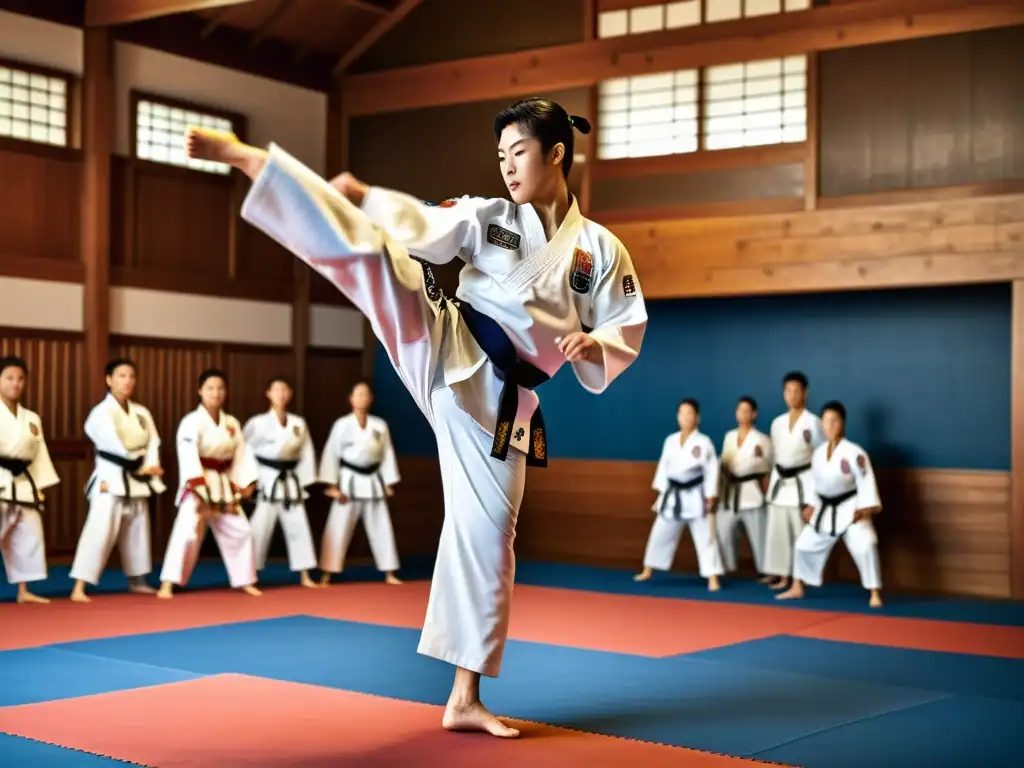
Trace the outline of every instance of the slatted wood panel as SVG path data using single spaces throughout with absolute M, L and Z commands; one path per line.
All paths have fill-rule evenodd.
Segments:
M 232 346 L 224 348 L 223 357 L 223 366 L 228 379 L 229 403 L 228 410 L 244 424 L 251 416 L 264 412 L 270 407 L 266 397 L 267 383 L 272 376 L 282 375 L 292 381 L 294 374 L 294 357 L 292 351 L 286 348 L 268 348 Z
M 1010 473 L 972 470 L 879 470 L 880 491 L 885 509 L 878 518 L 884 583 L 888 590 L 931 592 L 1009 598 L 1010 559 L 1008 533 L 1010 497 Z M 517 526 L 516 553 L 520 558 L 639 569 L 653 518 L 654 493 L 650 488 L 655 466 L 645 462 L 553 460 L 546 470 L 528 470 L 526 494 Z M 406 523 L 423 544 L 430 540 L 444 513 L 436 460 L 400 458 L 405 483 L 418 489 L 414 508 L 433 522 L 418 530 L 411 521 Z M 826 574 L 827 580 L 858 580 L 853 563 L 840 542 Z M 674 570 L 697 573 L 697 565 L 691 539 L 686 534 L 677 553 Z M 754 563 L 745 539 L 741 544 L 741 571 L 752 576 Z
M 88 408 L 83 341 L 79 335 L 49 333 L 45 334 L 22 331 L 15 329 L 0 329 L 0 355 L 13 355 L 23 358 L 29 370 L 26 390 L 22 398 L 24 406 L 40 414 L 47 440 L 81 439 L 84 435 L 83 424 Z
M 1005 281 L 1024 274 L 1024 195 L 1011 195 L 758 216 L 622 223 L 608 225 L 629 250 L 648 298 L 739 295 L 799 291 L 819 291 Z

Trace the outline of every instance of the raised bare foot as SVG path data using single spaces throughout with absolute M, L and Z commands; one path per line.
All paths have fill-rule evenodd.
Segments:
M 718 576 L 711 576 L 708 581 L 708 590 L 711 592 L 718 592 L 721 588 L 720 581 Z
M 26 590 L 19 592 L 17 596 L 17 603 L 22 604 L 49 604 L 51 600 L 36 595 Z
M 173 599 L 173 585 L 167 582 L 164 582 L 155 596 L 159 599 Z
M 185 140 L 187 157 L 227 164 L 242 171 L 251 178 L 255 178 L 265 162 L 266 152 L 242 143 L 233 133 L 205 128 L 191 127 L 186 131 Z
M 385 577 L 385 583 L 392 585 L 400 585 L 404 583 L 399 579 L 392 573 L 388 573 Z
M 641 572 L 633 577 L 634 581 L 639 582 L 647 581 L 651 578 L 652 574 L 652 569 L 645 567 Z
M 485 732 L 500 738 L 518 738 L 520 734 L 518 730 L 507 726 L 488 711 L 479 700 L 468 705 L 457 705 L 449 701 L 442 719 L 442 727 L 450 731 L 478 731 Z
M 791 588 L 776 595 L 776 600 L 781 600 L 802 599 L 805 595 L 803 587 L 801 584 L 795 582 Z
M 241 588 L 243 592 L 251 596 L 260 596 L 263 594 L 259 589 L 252 585 L 248 585 Z
M 883 602 L 881 596 L 880 591 L 872 589 L 869 602 L 869 607 L 874 608 L 879 608 L 883 606 Z

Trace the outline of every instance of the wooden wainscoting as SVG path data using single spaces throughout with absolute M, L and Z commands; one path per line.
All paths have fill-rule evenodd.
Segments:
M 1010 544 L 1009 540 L 1010 476 L 1008 472 L 910 469 L 879 471 L 880 492 L 886 509 L 877 519 L 886 589 L 993 597 L 1010 597 Z M 545 470 L 530 470 L 517 529 L 516 552 L 519 558 L 639 569 L 653 518 L 651 507 L 656 496 L 650 487 L 655 467 L 653 462 L 553 460 Z M 406 547 L 436 545 L 435 527 L 443 519 L 442 500 L 436 460 L 400 458 L 403 475 L 402 499 L 396 497 L 396 529 L 423 539 Z M 838 545 L 826 578 L 856 581 L 858 576 L 848 553 Z M 674 564 L 675 570 L 697 572 L 696 558 L 688 536 L 681 545 Z M 744 538 L 741 547 L 741 569 L 752 576 L 753 560 Z M 428 515 L 432 525 L 420 529 L 413 523 L 413 509 Z

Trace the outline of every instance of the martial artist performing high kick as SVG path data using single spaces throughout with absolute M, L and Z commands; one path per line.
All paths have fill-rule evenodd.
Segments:
M 17 356 L 0 357 L 0 554 L 4 562 L 8 583 L 17 584 L 17 603 L 49 603 L 48 599 L 36 595 L 28 590 L 28 583 L 46 580 L 48 574 L 41 511 L 44 503 L 43 490 L 56 485 L 60 482 L 47 448 L 39 415 L 19 404 L 28 375 L 27 364 Z
M 120 358 L 109 362 L 106 368 L 107 396 L 89 412 L 83 429 L 95 448 L 95 468 L 87 484 L 85 494 L 89 502 L 89 509 L 69 576 L 76 581 L 70 600 L 77 602 L 89 602 L 86 592 L 86 584 L 95 586 L 99 581 L 115 543 L 119 544 L 121 564 L 133 593 L 154 593 L 144 578 L 151 572 L 150 501 L 166 489 L 161 479 L 160 438 L 149 409 L 131 400 L 136 384 L 136 368 L 131 360 Z
M 329 184 L 274 144 L 268 152 L 242 144 L 232 135 L 193 128 L 188 135 L 188 155 L 231 164 L 255 180 L 242 209 L 243 218 L 323 273 L 366 315 L 397 373 L 432 426 L 437 438 L 446 512 L 419 651 L 458 667 L 442 725 L 451 730 L 484 730 L 501 738 L 519 735 L 487 711 L 479 697 L 480 675 L 498 676 L 506 638 L 514 577 L 513 540 L 528 464 L 544 465 L 548 456 L 544 425 L 534 390 L 568 361 L 581 385 L 591 393 L 602 393 L 638 356 L 647 321 L 641 289 L 626 249 L 608 230 L 584 218 L 567 184 L 574 148 L 573 128 L 589 132 L 589 124 L 548 100 L 526 99 L 503 111 L 494 119 L 498 164 L 512 200 L 463 197 L 431 207 L 406 194 L 366 185 L 345 173 Z M 456 300 L 439 292 L 428 263 L 447 263 L 457 255 L 464 263 Z

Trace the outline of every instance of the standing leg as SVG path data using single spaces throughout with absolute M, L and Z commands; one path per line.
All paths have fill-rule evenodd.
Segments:
M 851 525 L 843 535 L 844 543 L 851 555 L 858 569 L 863 587 L 870 592 L 870 600 L 869 605 L 874 608 L 882 606 L 881 590 L 882 582 L 877 533 L 870 515 L 866 518 Z
M 708 515 L 689 520 L 689 526 L 697 557 L 700 575 L 708 580 L 708 589 L 713 592 L 718 591 L 720 587 L 719 578 L 724 572 L 715 522 L 712 516 Z
M 18 585 L 17 603 L 27 603 L 48 604 L 50 600 L 37 596 L 28 590 L 27 583 L 46 580 L 48 574 L 45 551 L 45 542 L 41 516 L 37 510 L 10 504 L 2 504 L 0 510 L 0 552 L 3 557 L 7 578 L 9 583 Z
M 793 582 L 790 589 L 777 595 L 776 599 L 799 599 L 804 597 L 804 584 L 820 588 L 823 581 L 823 572 L 836 540 L 827 534 L 816 532 L 813 527 L 805 526 L 798 537 L 794 546 L 793 563 Z
M 436 391 L 432 399 L 445 505 L 445 514 L 423 630 L 418 652 L 458 666 L 455 682 L 441 723 L 449 730 L 483 730 L 500 737 L 519 736 L 487 711 L 480 699 L 480 676 L 498 676 L 508 630 L 515 566 L 513 547 L 517 518 L 525 486 L 526 456 L 516 449 L 510 450 L 506 462 L 490 458 L 492 438 L 461 409 L 453 392 L 446 387 Z
M 260 498 L 250 519 L 256 567 L 257 571 L 263 570 L 265 566 L 269 548 L 275 527 L 279 519 L 281 505 Z
M 257 596 L 262 593 L 252 585 L 257 581 L 252 532 L 248 519 L 243 513 L 234 514 L 224 513 L 211 518 L 209 525 L 219 548 L 232 588 L 239 588 L 251 595 Z
M 317 566 L 317 562 L 313 540 L 306 509 L 304 504 L 298 504 L 281 511 L 279 519 L 285 539 L 289 562 L 290 571 L 300 573 L 300 582 L 303 587 L 313 588 L 318 585 L 311 579 L 308 572 Z
M 738 566 L 738 559 L 737 546 L 739 517 L 735 511 L 728 509 L 719 509 L 716 514 L 716 524 L 722 562 L 726 572 L 732 573 L 736 571 Z
M 775 576 L 778 580 L 770 586 L 774 589 L 781 589 L 787 586 L 793 567 L 793 550 L 795 535 L 792 531 L 791 519 L 794 508 L 799 516 L 800 510 L 794 507 L 770 504 L 768 508 L 764 564 L 764 570 L 767 575 Z
M 319 566 L 322 571 L 321 586 L 330 584 L 330 575 L 343 572 L 345 559 L 358 521 L 361 517 L 363 501 L 350 499 L 346 504 L 336 501 L 332 503 L 322 540 L 320 562 Z
M 148 500 L 144 499 L 121 500 L 123 514 L 119 538 L 119 551 L 123 570 L 129 582 L 130 591 L 140 594 L 152 594 L 156 591 L 146 583 L 145 578 L 152 570 L 150 521 Z
M 391 520 L 387 503 L 385 499 L 366 500 L 363 521 L 364 526 L 377 569 L 386 574 L 386 581 L 391 584 L 397 584 L 401 583 L 394 574 L 399 568 L 399 559 Z
M 196 510 L 196 501 L 192 498 L 186 498 L 179 507 L 175 519 L 165 555 L 160 578 L 161 586 L 157 596 L 162 599 L 170 599 L 173 595 L 173 587 L 186 585 L 196 564 L 206 531 L 206 523 L 202 522 Z
M 122 525 L 122 510 L 118 498 L 105 492 L 99 492 L 90 503 L 89 510 L 78 543 L 70 574 L 75 583 L 70 599 L 75 602 L 90 602 L 90 598 L 86 595 L 86 584 L 94 586 L 98 584 Z
M 647 543 L 644 556 L 642 572 L 633 578 L 637 581 L 645 581 L 650 578 L 654 570 L 669 571 L 674 560 L 682 534 L 686 527 L 686 523 L 681 520 L 668 519 L 660 515 L 656 515 Z
M 765 507 L 743 510 L 739 514 L 744 526 L 754 559 L 756 569 L 759 574 L 764 574 L 766 527 L 766 519 L 767 513 Z

